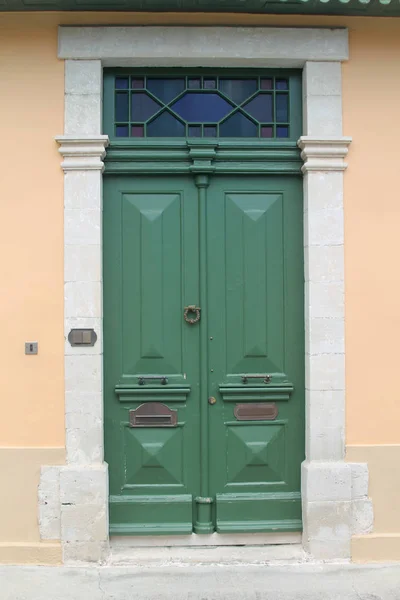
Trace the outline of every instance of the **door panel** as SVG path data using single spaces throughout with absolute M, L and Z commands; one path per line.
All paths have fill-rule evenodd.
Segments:
M 213 177 L 208 191 L 207 222 L 208 246 L 208 294 L 207 317 L 209 337 L 209 391 L 218 401 L 209 409 L 210 439 L 210 495 L 216 497 L 216 529 L 222 532 L 287 530 L 301 529 L 300 482 L 300 464 L 304 457 L 304 360 L 302 222 L 301 182 L 298 178 L 241 177 Z M 251 410 L 263 408 L 264 403 L 274 404 L 278 414 L 274 420 L 250 420 L 258 416 Z M 235 406 L 248 404 L 251 419 L 239 421 L 235 414 Z M 270 383 L 264 383 L 265 374 L 270 376 Z
M 180 308 L 182 297 L 183 267 L 184 257 L 181 252 L 183 204 L 182 192 L 153 192 L 149 191 L 121 192 L 122 213 L 121 217 L 122 235 L 122 284 L 123 288 L 122 319 L 124 325 L 122 357 L 123 379 L 139 373 L 167 373 L 174 378 L 174 382 L 183 382 L 183 322 Z M 186 197 L 185 208 L 189 208 Z
M 110 467 L 110 520 L 112 533 L 188 533 L 192 531 L 192 495 L 198 491 L 199 433 L 198 427 L 199 379 L 199 328 L 184 327 L 183 306 L 198 302 L 198 211 L 196 190 L 191 179 L 177 178 L 106 177 L 104 186 L 104 329 L 106 454 Z M 160 426 L 166 418 L 157 414 L 158 407 L 160 402 L 176 412 L 176 425 Z M 132 412 L 144 403 L 149 414 L 136 420 L 139 425 L 132 426 Z M 148 378 L 165 376 L 166 381 Z
M 282 316 L 283 274 L 282 266 L 283 258 L 282 197 L 278 194 L 252 191 L 245 193 L 239 191 L 225 192 L 216 188 L 220 180 L 216 180 L 210 191 L 210 203 L 218 202 L 224 193 L 224 203 L 219 209 L 225 212 L 224 223 L 226 230 L 225 252 L 226 260 L 225 292 L 226 304 L 226 318 L 227 376 L 250 371 L 257 372 L 282 370 L 283 360 L 283 320 Z M 249 189 L 253 190 L 254 182 L 249 179 Z M 213 212 L 210 216 L 210 227 L 213 228 Z M 229 184 L 235 189 L 235 184 L 232 180 Z M 272 363 L 272 356 L 278 364 Z

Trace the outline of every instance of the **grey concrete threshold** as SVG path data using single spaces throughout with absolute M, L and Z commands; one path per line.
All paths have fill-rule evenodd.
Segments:
M 260 565 L 188 565 L 184 566 L 88 567 L 0 567 L 0 600 L 205 600 L 400 600 L 400 565 L 361 566 L 346 564 L 329 565 L 304 563 L 296 565 L 276 566 Z
M 259 545 L 264 546 L 268 545 L 291 544 L 300 544 L 302 540 L 302 534 L 299 532 L 281 532 L 279 533 L 261 533 L 239 534 L 226 534 L 214 533 L 207 535 L 203 535 L 194 534 L 182 536 L 177 535 L 173 536 L 111 536 L 110 541 L 112 547 L 167 547 L 178 546 L 182 547 L 195 546 L 255 546 Z
M 297 544 L 236 547 L 238 546 L 218 546 L 200 547 L 196 546 L 184 547 L 130 547 L 113 543 L 111 547 L 111 552 L 107 565 L 112 566 L 135 566 L 139 567 L 188 566 L 196 567 L 217 565 L 222 566 L 249 566 L 300 563 L 306 562 L 308 558 L 301 544 Z

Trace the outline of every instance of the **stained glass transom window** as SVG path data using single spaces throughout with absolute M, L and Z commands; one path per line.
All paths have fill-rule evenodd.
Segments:
M 232 77 L 205 75 L 165 76 L 119 75 L 114 78 L 114 135 L 119 138 L 183 137 L 194 138 L 207 138 L 211 137 L 228 138 L 290 138 L 290 77 L 261 75 Z

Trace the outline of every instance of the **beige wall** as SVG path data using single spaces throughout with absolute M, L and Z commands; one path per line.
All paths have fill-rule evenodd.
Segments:
M 62 446 L 64 442 L 63 392 L 63 217 L 62 178 L 58 153 L 53 138 L 63 127 L 63 63 L 57 60 L 57 32 L 55 27 L 32 28 L 28 23 L 28 18 L 16 20 L 0 15 L 0 130 L 1 134 L 0 153 L 0 278 L 2 289 L 0 301 L 1 335 L 0 358 L 3 374 L 0 378 L 0 400 L 2 417 L 0 421 L 0 446 Z M 39 340 L 39 354 L 35 356 L 24 356 L 24 341 Z
M 57 24 L 156 23 L 193 23 L 301 25 L 346 25 L 350 32 L 350 61 L 343 67 L 344 133 L 353 137 L 348 170 L 345 176 L 347 431 L 348 460 L 368 461 L 370 466 L 371 490 L 376 515 L 374 535 L 354 542 L 354 559 L 400 557 L 400 528 L 394 491 L 400 492 L 400 476 L 397 466 L 400 455 L 400 403 L 397 396 L 397 340 L 400 336 L 400 270 L 395 259 L 400 253 L 400 204 L 397 198 L 397 151 L 398 107 L 400 103 L 400 79 L 397 75 L 400 58 L 400 19 L 266 17 L 235 15 L 185 15 L 82 13 L 35 13 L 28 15 L 1 13 L 0 18 L 0 170 L 0 273 L 3 289 L 0 299 L 0 321 L 2 336 L 0 355 L 3 375 L 0 379 L 0 467 L 3 488 L 8 492 L 0 496 L 0 561 L 10 556 L 9 547 L 11 543 L 18 549 L 18 560 L 57 561 L 59 555 L 40 549 L 36 518 L 36 497 L 39 465 L 57 463 L 63 460 L 64 430 L 63 376 L 63 224 L 62 174 L 54 136 L 63 132 L 63 62 L 57 60 Z M 39 341 L 39 356 L 24 356 L 24 341 Z M 27 513 L 22 530 L 20 519 L 23 511 Z M 7 467 L 10 461 L 19 465 L 17 469 Z M 24 485 L 15 485 L 16 480 L 23 481 Z
M 0 451 L 1 494 L 0 499 L 0 563 L 16 563 L 56 564 L 61 562 L 61 546 L 60 541 L 40 542 L 37 520 L 37 489 L 39 482 L 40 467 L 44 464 L 62 464 L 64 460 L 64 449 L 52 448 L 2 448 Z

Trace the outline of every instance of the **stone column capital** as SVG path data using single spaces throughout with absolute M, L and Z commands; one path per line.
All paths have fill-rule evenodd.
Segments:
M 104 166 L 103 159 L 106 153 L 106 148 L 109 143 L 109 139 L 107 135 L 101 135 L 97 136 L 86 136 L 82 137 L 70 136 L 57 136 L 55 139 L 60 146 L 59 151 L 63 158 L 61 166 L 65 172 L 70 171 L 80 171 L 95 170 L 104 171 Z
M 347 168 L 347 164 L 344 160 L 347 154 L 352 138 L 348 137 L 327 137 L 301 136 L 298 141 L 298 145 L 301 150 L 301 156 L 304 161 L 302 168 L 303 173 L 310 171 L 343 171 Z

